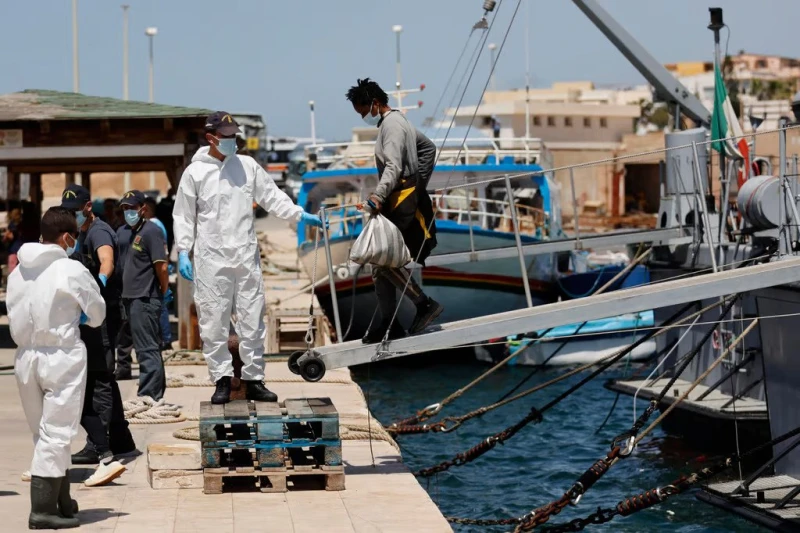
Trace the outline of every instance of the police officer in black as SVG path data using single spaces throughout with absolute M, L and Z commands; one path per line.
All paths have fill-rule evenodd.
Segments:
M 166 385 L 164 366 L 160 350 L 161 331 L 160 324 L 161 307 L 172 300 L 172 293 L 169 287 L 167 246 L 161 229 L 143 217 L 145 195 L 137 189 L 125 193 L 120 201 L 126 223 L 131 229 L 129 247 L 122 271 L 122 296 L 129 321 L 133 344 L 140 366 L 138 395 L 151 397 L 156 400 L 163 398 Z
M 128 380 L 132 379 L 132 357 L 133 343 L 129 319 L 126 308 L 122 304 L 122 321 L 117 338 L 116 356 L 117 356 L 115 375 L 117 381 Z M 121 280 L 124 276 L 124 268 L 126 264 L 131 242 L 133 239 L 133 229 L 126 223 L 124 223 L 116 229 L 119 255 L 118 271 Z
M 124 416 L 124 411 L 120 391 L 114 376 L 114 351 L 120 322 L 121 284 L 116 269 L 118 258 L 116 235 L 112 228 L 93 214 L 89 190 L 79 185 L 70 185 L 63 191 L 61 206 L 75 213 L 80 232 L 77 249 L 72 258 L 81 261 L 93 275 L 100 288 L 106 303 L 106 319 L 98 329 L 80 325 L 81 338 L 87 347 L 87 384 L 81 423 L 87 434 L 87 442 L 83 450 L 72 456 L 72 463 L 77 465 L 100 464 L 107 465 L 113 460 L 113 456 L 134 452 L 136 447 Z

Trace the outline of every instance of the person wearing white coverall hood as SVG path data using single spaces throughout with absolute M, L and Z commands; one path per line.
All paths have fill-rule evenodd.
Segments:
M 29 519 L 29 529 L 58 529 L 78 527 L 77 503 L 71 499 L 68 475 L 71 440 L 76 436 L 81 416 L 87 376 L 87 350 L 79 335 L 79 323 L 98 328 L 105 320 L 106 306 L 98 285 L 86 267 L 80 262 L 68 259 L 77 244 L 78 230 L 74 214 L 63 207 L 53 207 L 46 212 L 41 221 L 41 243 L 25 243 L 18 252 L 19 265 L 8 278 L 7 302 L 11 336 L 18 347 L 15 356 L 15 374 L 24 412 L 34 438 L 34 453 L 30 469 L 31 479 L 31 512 Z
M 179 271 L 182 277 L 194 282 L 194 298 L 197 310 L 204 357 L 216 389 L 211 399 L 212 403 L 223 404 L 229 402 L 233 372 L 232 357 L 228 349 L 229 330 L 232 312 L 237 318 L 235 326 L 243 365 L 241 376 L 246 385 L 247 400 L 277 401 L 277 396 L 264 386 L 265 300 L 259 251 L 254 226 L 253 202 L 281 219 L 305 222 L 320 228 L 322 224 L 318 216 L 306 213 L 281 191 L 262 167 L 251 156 L 237 155 L 236 135 L 240 128 L 230 114 L 220 111 L 208 116 L 205 127 L 205 137 L 211 146 L 200 148 L 183 174 L 177 192 L 173 214 L 175 242 L 179 252 Z M 194 249 L 194 272 L 188 255 Z

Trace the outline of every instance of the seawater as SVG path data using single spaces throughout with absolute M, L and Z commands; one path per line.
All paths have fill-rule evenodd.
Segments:
M 588 467 L 608 452 L 611 438 L 630 428 L 633 421 L 633 399 L 623 394 L 605 427 L 596 433 L 609 411 L 616 395 L 603 387 L 604 380 L 621 377 L 631 369 L 620 368 L 606 372 L 547 412 L 542 423 L 529 425 L 503 445 L 498 445 L 477 460 L 420 482 L 447 517 L 502 518 L 519 516 L 561 496 Z M 471 352 L 464 352 L 464 362 L 436 364 L 437 354 L 423 356 L 430 361 L 421 366 L 387 362 L 354 368 L 354 376 L 368 396 L 370 410 L 384 425 L 409 416 L 423 407 L 435 403 L 472 380 L 488 368 L 470 362 Z M 591 514 L 599 507 L 614 507 L 620 500 L 669 483 L 702 465 L 703 451 L 688 449 L 681 439 L 666 434 L 658 427 L 630 457 L 616 464 L 583 498 L 578 506 L 567 508 L 550 523 L 560 523 Z M 399 441 L 405 462 L 412 471 L 431 466 L 448 459 L 518 421 L 534 406 L 540 407 L 581 379 L 582 374 L 468 422 L 453 433 L 400 436 Z M 691 491 L 626 518 L 618 517 L 603 526 L 588 526 L 586 531 L 622 532 L 735 533 L 761 533 L 767 530 L 697 500 Z M 500 370 L 445 408 L 442 415 L 459 415 L 496 401 L 531 371 L 525 367 L 508 367 Z M 521 390 L 552 379 L 565 370 L 554 368 L 536 374 Z M 511 529 L 453 525 L 455 531 L 502 531 Z M 641 413 L 648 403 L 639 400 L 636 413 Z

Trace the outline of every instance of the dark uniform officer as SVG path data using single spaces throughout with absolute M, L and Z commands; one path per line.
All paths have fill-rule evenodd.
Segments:
M 145 197 L 142 192 L 135 190 L 126 193 L 119 202 L 123 209 L 126 223 L 131 229 L 126 260 L 122 269 L 123 283 L 122 297 L 129 321 L 133 344 L 140 366 L 138 396 L 148 396 L 158 401 L 163 397 L 166 386 L 165 372 L 160 350 L 161 333 L 159 320 L 163 302 L 171 300 L 172 296 L 169 286 L 167 266 L 168 260 L 167 246 L 161 230 L 153 223 L 146 220 L 142 215 Z
M 75 212 L 81 232 L 78 239 L 78 248 L 72 258 L 81 261 L 92 274 L 97 282 L 106 303 L 106 318 L 100 328 L 80 327 L 81 338 L 87 347 L 87 373 L 86 394 L 80 423 L 87 432 L 87 443 L 83 450 L 72 456 L 72 464 L 94 464 L 110 462 L 115 455 L 133 452 L 136 448 L 126 420 L 119 388 L 114 377 L 114 350 L 120 322 L 121 288 L 120 278 L 116 270 L 118 259 L 116 236 L 112 228 L 93 214 L 90 195 L 87 189 L 78 185 L 71 185 L 63 192 L 61 206 Z M 103 260 L 112 260 L 110 275 L 104 272 L 102 266 Z
M 129 319 L 124 305 L 122 306 L 122 321 L 117 338 L 116 347 L 117 360 L 116 365 L 115 376 L 117 380 L 127 380 L 132 379 L 132 357 L 133 343 Z M 127 258 L 130 247 L 130 243 L 133 239 L 132 230 L 125 222 L 116 230 L 119 254 L 119 271 L 120 279 L 122 279 Z

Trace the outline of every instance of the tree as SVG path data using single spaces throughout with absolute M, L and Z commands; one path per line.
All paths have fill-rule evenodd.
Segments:
M 639 103 L 641 111 L 641 116 L 646 123 L 656 125 L 660 131 L 671 125 L 672 119 L 667 106 L 662 103 L 655 103 L 643 100 L 640 100 Z

